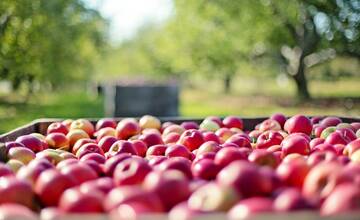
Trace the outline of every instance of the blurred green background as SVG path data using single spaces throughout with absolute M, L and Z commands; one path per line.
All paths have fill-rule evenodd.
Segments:
M 289 115 L 297 113 L 360 116 L 360 0 L 299 0 L 287 1 L 265 0 L 245 0 L 241 1 L 225 0 L 214 1 L 208 0 L 193 1 L 189 0 L 55 0 L 51 1 L 43 0 L 22 1 L 18 0 L 0 0 L 0 134 L 37 118 L 48 117 L 74 118 L 85 117 L 104 117 L 103 96 L 96 93 L 96 85 L 107 80 L 128 80 L 141 78 L 162 82 L 177 80 L 181 86 L 180 101 L 180 116 L 198 116 L 234 114 L 244 116 L 262 116 L 281 111 Z

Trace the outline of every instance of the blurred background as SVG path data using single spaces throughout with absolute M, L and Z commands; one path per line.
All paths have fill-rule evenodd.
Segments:
M 290 115 L 294 113 L 360 116 L 360 0 L 298 0 L 288 1 L 266 0 L 196 0 L 34 0 L 30 1 L 10 0 L 0 0 L 0 134 L 38 118 L 47 117 L 74 118 L 85 117 L 102 117 L 113 113 L 106 106 L 112 106 L 117 99 L 113 90 L 106 89 L 106 85 L 136 86 L 139 90 L 146 85 L 176 85 L 178 89 L 174 96 L 176 109 L 175 115 L 190 117 L 214 115 L 222 116 L 232 114 L 243 116 L 265 116 L 275 112 L 280 112 Z M 132 100 L 142 98 L 132 96 L 132 91 L 125 98 Z M 152 97 L 155 101 L 164 97 L 160 94 Z M 159 104 L 157 108 L 167 108 Z

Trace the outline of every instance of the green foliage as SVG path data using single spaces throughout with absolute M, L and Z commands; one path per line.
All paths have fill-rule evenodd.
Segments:
M 92 63 L 99 55 L 105 45 L 105 33 L 107 26 L 106 22 L 97 11 L 87 8 L 81 0 L 58 0 L 54 1 L 42 0 L 23 1 L 1 0 L 0 3 L 0 79 L 10 80 L 15 89 L 19 88 L 22 83 L 30 84 L 29 89 L 34 82 L 39 82 L 44 86 L 47 82 L 54 87 L 60 87 L 61 84 L 70 81 L 83 80 L 89 78 L 92 71 Z

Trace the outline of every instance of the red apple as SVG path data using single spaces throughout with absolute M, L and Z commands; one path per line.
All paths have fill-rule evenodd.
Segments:
M 260 125 L 258 130 L 262 132 L 269 131 L 277 131 L 281 130 L 281 125 L 276 120 L 272 119 L 268 119 L 264 121 L 260 124 Z
M 201 144 L 205 143 L 204 142 L 204 139 L 202 134 L 200 131 L 193 129 L 189 129 L 191 130 L 187 130 L 181 135 L 179 140 L 178 143 L 183 145 L 187 147 L 190 151 L 192 151 L 199 148 Z
M 38 219 L 38 217 L 32 210 L 27 207 L 20 204 L 12 203 L 7 203 L 9 204 L 4 204 L 0 205 L 0 218 L 3 219 L 9 219 L 36 220 Z
M 312 118 L 311 116 L 311 120 L 312 124 L 317 124 L 324 118 L 320 116 L 313 116 Z
M 326 215 L 326 216 L 330 215 L 349 214 L 353 213 L 354 211 L 354 217 L 356 214 L 360 209 L 360 205 L 358 201 L 360 200 L 360 190 L 359 186 L 356 185 L 351 183 L 346 183 L 340 185 L 336 187 L 333 191 L 326 199 L 323 203 L 320 210 L 321 215 Z
M 193 210 L 190 208 L 189 207 L 187 202 L 182 202 L 175 206 L 171 209 L 168 216 L 169 218 L 169 220 L 186 220 L 195 219 L 198 217 L 203 217 L 204 214 L 206 214 L 206 212 L 199 211 L 197 210 Z
M 216 178 L 216 176 L 220 170 L 220 166 L 216 164 L 215 163 L 213 160 L 209 159 L 202 159 L 192 165 L 192 173 L 194 177 L 203 179 L 208 180 L 212 180 Z
M 69 166 L 69 165 L 78 163 L 80 161 L 76 158 L 73 158 L 65 160 L 59 162 L 56 166 L 57 169 L 60 170 L 65 167 Z
M 149 163 L 149 165 L 153 167 L 154 167 L 169 159 L 168 157 L 162 155 L 156 156 L 158 155 L 151 155 L 148 157 Z
M 234 135 L 227 139 L 225 143 L 231 143 L 235 144 L 240 148 L 244 147 L 248 148 L 252 148 L 251 145 L 250 138 L 245 135 L 241 134 L 234 134 Z
M 224 142 L 233 135 L 235 134 L 235 132 L 230 130 L 229 128 L 221 128 L 219 129 L 214 133 L 220 138 L 220 139 L 223 143 Z
M 220 138 L 213 132 L 209 131 L 208 132 L 204 132 L 203 134 L 204 140 L 204 142 L 213 141 L 219 144 L 221 143 L 221 142 Z
M 326 117 L 320 121 L 320 124 L 326 127 L 335 126 L 336 126 L 343 121 L 339 118 L 337 117 L 327 116 L 329 117 Z
M 83 192 L 78 189 L 78 188 L 70 188 L 72 189 L 67 189 L 62 195 L 59 202 L 59 207 L 62 211 L 70 213 L 100 213 L 104 211 L 103 207 L 103 203 L 104 195 L 98 191 L 94 190 L 90 192 Z
M 77 163 L 73 164 L 68 165 L 70 166 L 63 167 L 60 171 L 61 173 L 70 177 L 74 179 L 76 183 L 76 185 L 79 185 L 84 182 L 95 179 L 98 177 L 97 173 L 90 167 L 87 165 L 83 163 Z
M 197 150 L 196 154 L 197 156 L 202 154 L 210 152 L 214 152 L 215 153 L 221 149 L 220 145 L 216 142 L 212 141 L 208 141 L 206 142 L 205 142 L 201 145 L 200 146 Z
M 165 156 L 170 157 L 183 157 L 189 159 L 190 157 L 190 151 L 184 145 L 178 144 L 172 144 L 174 145 L 170 145 L 166 148 L 165 155 Z
M 63 124 L 60 122 L 54 122 L 50 124 L 47 129 L 47 134 L 54 133 L 61 133 L 65 135 L 69 132 L 68 128 Z
M 188 205 L 190 209 L 205 212 L 214 212 L 227 211 L 240 199 L 236 192 L 232 187 L 225 187 L 218 184 L 214 182 L 210 182 L 202 186 L 193 193 L 190 197 L 188 201 Z
M 273 168 L 276 168 L 278 164 L 278 160 L 274 154 L 264 149 L 256 149 L 250 153 L 247 160 L 258 165 L 263 166 L 269 166 Z
M 281 113 L 276 113 L 272 115 L 271 115 L 270 119 L 276 120 L 281 126 L 283 128 L 285 123 L 287 119 L 286 116 Z
M 116 141 L 111 147 L 108 152 L 108 157 L 112 157 L 116 155 L 118 155 L 124 153 L 129 153 L 133 155 L 137 155 L 138 154 L 136 151 L 136 150 L 133 145 L 130 141 L 120 140 L 118 141 Z
M 49 134 L 48 134 L 45 139 L 47 143 L 50 148 L 60 149 L 69 150 L 70 144 L 69 139 L 64 135 L 66 134 L 54 132 Z
M 121 162 L 130 158 L 132 158 L 131 154 L 127 153 L 123 153 L 110 158 L 105 162 L 104 167 L 104 172 L 106 175 L 107 176 L 112 177 L 113 175 L 113 173 L 117 165 Z
M 127 118 L 122 120 L 118 123 L 118 124 L 116 128 L 116 135 L 118 139 L 126 140 L 133 136 L 140 134 L 141 130 L 140 126 L 136 120 Z
M 312 124 L 310 120 L 306 116 L 302 115 L 295 115 L 286 121 L 284 126 L 284 130 L 288 132 L 289 134 L 298 132 L 308 134 L 306 135 L 311 135 L 312 129 Z
M 294 159 L 288 162 L 283 161 L 277 168 L 276 171 L 277 174 L 280 178 L 286 185 L 301 188 L 308 173 L 310 169 L 308 164 L 307 164 L 305 160 L 299 159 Z
M 44 148 L 43 144 L 40 139 L 32 135 L 24 135 L 17 138 L 16 141 L 17 142 L 23 145 L 31 150 L 36 153 L 37 152 L 42 151 Z
M 318 164 L 325 161 L 326 162 L 335 161 L 337 158 L 337 154 L 332 151 L 317 151 L 310 154 L 307 160 L 308 165 L 312 167 L 313 167 Z
M 69 130 L 73 121 L 75 120 L 71 119 L 67 119 L 63 121 L 60 123 L 64 125 L 67 127 L 68 131 Z
M 16 176 L 18 179 L 29 181 L 27 182 L 31 183 L 32 187 L 35 187 L 35 184 L 37 179 L 42 172 L 46 170 L 54 167 L 48 160 L 42 159 L 35 159 L 37 160 L 33 160 L 26 166 L 21 167 L 17 173 Z
M 182 172 L 175 170 L 168 170 L 162 172 L 154 171 L 148 174 L 145 179 L 143 184 L 145 189 L 150 192 L 156 193 L 159 197 L 166 210 L 170 210 L 174 206 L 179 203 L 186 200 L 190 194 L 189 182 L 186 176 Z
M 314 125 L 313 130 L 313 135 L 314 133 L 315 137 L 320 138 L 323 131 L 326 130 L 326 127 L 321 125 Z
M 43 208 L 40 213 L 40 219 L 45 220 L 52 220 L 64 218 L 65 214 L 63 211 L 56 207 L 45 207 L 47 208 Z
M 217 152 L 215 157 L 214 162 L 220 166 L 220 167 L 224 167 L 231 163 L 232 162 L 238 160 L 247 160 L 247 158 L 250 152 L 249 151 L 247 148 L 242 148 L 226 147 L 224 148 L 223 148 Z
M 88 138 L 82 138 L 78 140 L 77 140 L 73 146 L 71 150 L 72 153 L 75 154 L 76 154 L 79 149 L 84 145 L 88 143 L 92 143 L 96 144 L 96 141 L 92 139 Z
M 315 138 L 311 140 L 309 144 L 311 150 L 315 148 L 314 147 L 320 144 L 324 143 L 325 140 L 321 138 Z
M 76 157 L 80 159 L 87 154 L 91 153 L 95 153 L 99 154 L 103 156 L 104 154 L 103 150 L 96 144 L 94 143 L 88 143 L 83 145 L 77 150 L 76 155 Z
M 89 181 L 88 181 L 80 185 L 80 191 L 85 192 L 90 192 L 93 190 L 99 191 L 105 194 L 105 195 L 111 191 L 115 186 L 113 179 L 109 177 L 102 177 L 97 179 Z
M 163 140 L 165 144 L 175 143 L 180 139 L 180 135 L 177 133 L 173 132 L 168 134 L 164 137 L 163 136 Z
M 37 159 L 45 159 L 47 160 L 54 165 L 56 165 L 63 160 L 64 160 L 64 158 L 60 156 L 60 152 L 57 151 L 53 149 L 47 149 L 37 153 L 36 156 Z
M 118 139 L 114 137 L 110 136 L 106 136 L 102 138 L 101 138 L 98 143 L 98 146 L 102 149 L 104 153 L 108 152 L 110 148 Z
M 122 185 L 131 185 L 138 184 L 142 183 L 144 179 L 149 172 L 151 172 L 152 169 L 148 163 L 143 159 L 139 159 L 131 158 L 133 159 L 129 159 L 125 160 L 117 165 L 114 171 L 114 180 L 115 184 L 119 186 Z
M 282 151 L 284 155 L 285 156 L 292 153 L 296 153 L 304 155 L 308 155 L 310 152 L 310 146 L 308 140 L 303 137 L 299 135 L 295 135 L 297 136 L 288 137 L 283 140 L 281 144 L 282 148 Z
M 139 138 L 139 140 L 141 140 L 145 142 L 148 147 L 150 147 L 154 145 L 164 144 L 163 140 L 162 139 L 160 134 L 158 133 L 145 133 L 147 134 L 142 134 Z
M 95 129 L 93 125 L 89 120 L 85 119 L 78 119 L 72 122 L 70 127 L 70 131 L 72 130 L 79 129 L 84 131 L 91 137 L 92 137 L 95 131 Z
M 223 119 L 223 123 L 224 127 L 231 128 L 236 127 L 234 128 L 238 128 L 242 130 L 244 128 L 242 119 L 236 116 L 228 116 Z
M 319 152 L 329 151 L 334 152 L 332 153 L 337 154 L 337 150 L 335 149 L 334 145 L 325 143 L 321 144 L 320 144 L 316 146 L 312 149 L 312 152 L 321 151 Z
M 164 156 L 167 148 L 167 146 L 162 144 L 158 144 L 160 145 L 154 145 L 148 148 L 147 152 L 146 153 L 146 157 L 157 156 Z
M 71 178 L 71 177 L 61 173 L 57 170 L 53 169 L 47 169 L 40 174 L 36 181 L 35 187 L 35 191 L 38 196 L 40 199 L 43 205 L 50 206 L 57 206 L 61 195 L 67 189 L 74 186 L 76 184 L 75 180 Z
M 166 160 L 161 161 L 156 168 L 160 170 L 160 171 L 171 170 L 173 169 L 181 172 L 190 179 L 192 179 L 191 165 L 191 161 L 182 157 L 174 157 Z M 152 161 L 148 162 L 151 163 L 151 162 Z
M 71 129 L 67 135 L 68 140 L 69 139 L 70 146 L 74 146 L 74 145 L 78 140 L 83 139 L 89 139 L 90 137 L 84 130 L 78 129 L 72 129 L 72 131 Z M 73 152 L 74 154 L 74 151 Z
M 105 118 L 101 119 L 97 122 L 95 127 L 97 131 L 103 128 L 109 127 L 112 128 L 116 128 L 117 124 L 115 120 L 110 118 Z
M 34 207 L 33 198 L 34 200 L 34 193 L 33 193 L 31 185 L 27 181 L 18 179 L 16 177 L 12 176 L 6 176 L 0 178 L 0 205 L 7 203 L 16 203 L 32 208 Z
M 180 135 L 185 131 L 185 129 L 179 125 L 175 124 L 173 124 L 169 126 L 163 130 L 162 135 L 164 137 L 165 137 L 169 134 L 172 133 L 176 133 Z
M 281 191 L 274 201 L 274 209 L 279 212 L 287 212 L 291 211 L 300 210 L 312 209 L 313 207 L 302 195 L 300 190 L 296 188 L 288 188 Z
M 228 218 L 231 220 L 240 219 L 246 219 L 251 218 L 259 214 L 268 213 L 272 212 L 273 210 L 273 202 L 271 199 L 263 197 L 253 197 L 251 198 L 243 199 L 238 203 L 230 210 L 228 214 Z
M 81 157 L 80 161 L 84 161 L 83 162 L 91 160 L 96 162 L 100 164 L 104 164 L 106 160 L 105 156 L 101 154 L 92 152 L 93 153 L 88 153 Z
M 350 124 L 353 128 L 355 133 L 357 131 L 360 129 L 360 122 L 354 122 Z
M 1 162 L 0 163 L 0 177 L 7 176 L 13 176 L 14 174 L 14 172 L 5 164 Z
M 108 127 L 104 127 L 106 128 L 102 128 L 94 133 L 94 135 L 96 138 L 97 142 L 101 140 L 103 137 L 110 136 L 115 137 L 116 135 L 116 130 L 114 128 Z
M 325 138 L 325 143 L 331 144 L 333 145 L 337 144 L 341 144 L 345 145 L 349 143 L 350 141 L 346 138 L 339 132 L 335 131 L 328 135 L 326 139 Z
M 183 122 L 179 125 L 181 126 L 186 130 L 195 129 L 199 129 L 199 125 L 195 122 L 191 121 L 187 121 Z
M 221 185 L 227 187 L 234 187 L 241 196 L 248 197 L 262 195 L 268 192 L 272 185 L 270 180 L 260 173 L 258 166 L 248 162 L 244 161 L 234 161 L 227 166 L 221 170 L 217 176 L 217 182 Z
M 282 144 L 281 143 L 284 138 L 279 132 L 275 131 L 264 131 L 257 139 L 256 144 L 256 148 L 262 149 L 272 147 L 270 146 Z
M 204 159 L 209 159 L 214 160 L 216 153 L 214 152 L 207 152 L 196 156 L 194 160 L 193 159 L 192 163 L 195 164 L 201 160 Z
M 344 153 L 345 155 L 350 156 L 356 151 L 360 149 L 360 138 L 357 139 L 347 144 L 344 149 Z

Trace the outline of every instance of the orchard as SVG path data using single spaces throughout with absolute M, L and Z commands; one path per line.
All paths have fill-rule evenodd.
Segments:
M 177 124 L 169 121 L 163 121 L 153 116 L 147 115 L 138 119 L 126 118 L 119 121 L 109 118 L 102 119 L 93 124 L 88 119 L 67 120 L 50 123 L 45 134 L 33 133 L 20 136 L 13 141 L 5 143 L 1 150 L 4 161 L 0 163 L 0 218 L 39 219 L 55 219 L 74 214 L 93 214 L 106 215 L 113 219 L 136 219 L 144 215 L 153 214 L 165 215 L 174 220 L 190 219 L 205 215 L 215 215 L 222 213 L 230 219 L 243 219 L 262 214 L 281 214 L 291 216 L 291 212 L 304 211 L 311 212 L 324 217 L 342 215 L 360 215 L 360 122 L 345 123 L 339 117 L 307 117 L 303 115 L 296 115 L 288 118 L 278 112 L 251 129 L 247 129 L 243 120 L 236 116 L 228 116 L 222 119 L 215 116 L 207 117 L 200 124 L 193 121 L 186 121 Z

